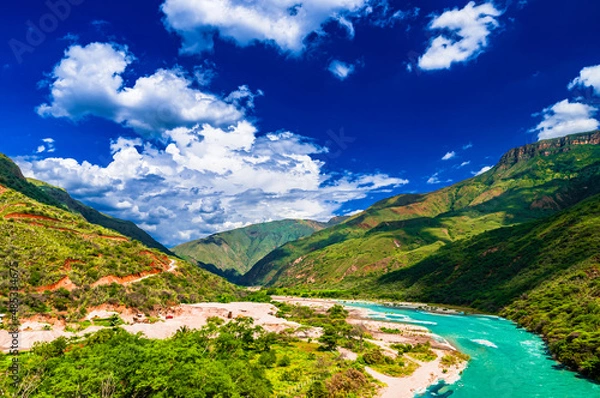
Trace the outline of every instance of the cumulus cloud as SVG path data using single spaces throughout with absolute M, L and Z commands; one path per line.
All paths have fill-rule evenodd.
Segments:
M 328 70 L 337 78 L 342 81 L 349 77 L 355 70 L 355 65 L 346 63 L 338 60 L 333 60 L 329 65 Z
M 425 53 L 419 58 L 418 65 L 421 70 L 432 70 L 449 69 L 453 63 L 465 62 L 479 55 L 488 44 L 488 38 L 494 29 L 500 27 L 497 18 L 504 13 L 496 8 L 491 1 L 477 6 L 472 0 L 462 9 L 457 8 L 445 12 L 433 19 L 429 26 L 430 31 L 445 31 L 431 40 Z
M 18 158 L 17 161 L 27 176 L 43 180 L 65 188 L 75 196 L 114 216 L 132 220 L 165 243 L 171 245 L 219 231 L 243 226 L 252 223 L 288 218 L 328 219 L 346 202 L 366 197 L 368 194 L 403 185 L 409 181 L 382 174 L 365 175 L 348 173 L 334 177 L 323 172 L 323 163 L 314 156 L 328 151 L 306 138 L 289 132 L 282 132 L 258 135 L 255 126 L 247 121 L 242 121 L 227 129 L 206 124 L 189 128 L 181 127 L 166 132 L 167 144 L 163 149 L 139 138 L 134 139 L 120 138 L 111 144 L 112 161 L 105 167 L 68 158 Z
M 44 153 L 44 152 L 51 153 L 55 152 L 55 140 L 51 138 L 45 138 L 41 140 L 42 144 L 37 147 L 36 152 L 37 154 Z
M 492 166 L 484 166 L 478 171 L 473 171 L 472 174 L 476 176 L 482 175 L 483 174 L 492 169 Z
M 50 102 L 39 106 L 36 111 L 43 117 L 63 117 L 78 121 L 88 116 L 94 116 L 111 120 L 144 133 L 155 133 L 181 126 L 191 127 L 197 124 L 206 123 L 222 126 L 236 123 L 244 117 L 244 109 L 232 102 L 236 100 L 249 99 L 251 104 L 255 95 L 245 85 L 230 95 L 228 101 L 215 95 L 192 87 L 193 80 L 189 78 L 179 69 L 159 69 L 152 75 L 138 78 L 131 87 L 125 87 L 122 75 L 134 59 L 126 47 L 104 43 L 92 43 L 86 46 L 73 45 L 65 52 L 65 56 L 56 66 L 50 76 Z
M 324 35 L 323 26 L 329 22 L 334 22 L 347 31 L 349 38 L 353 38 L 355 33 L 353 21 L 358 18 L 369 18 L 374 25 L 389 24 L 396 20 L 406 18 L 408 14 L 392 10 L 387 0 L 201 0 L 167 0 L 160 6 L 165 16 L 164 22 L 167 28 L 176 33 L 182 38 L 181 52 L 185 54 L 196 54 L 213 49 L 215 36 L 231 41 L 243 47 L 259 42 L 271 45 L 286 53 L 298 54 L 306 49 L 305 39 L 313 33 Z
M 456 152 L 452 151 L 451 152 L 447 152 L 442 158 L 442 160 L 449 160 L 455 157 L 456 156 Z
M 534 128 L 529 131 L 537 133 L 540 140 L 562 137 L 571 134 L 585 132 L 597 129 L 600 125 L 600 123 L 592 116 L 597 112 L 597 108 L 592 106 L 576 102 L 571 102 L 566 99 L 543 110 L 541 113 L 543 120 Z
M 580 72 L 579 76 L 572 81 L 569 85 L 569 89 L 573 89 L 577 87 L 587 87 L 592 88 L 596 95 L 600 95 L 600 65 L 595 65 L 597 66 L 592 66 L 583 68 Z
M 461 167 L 461 168 L 470 164 L 472 162 L 468 161 L 464 161 L 466 162 L 462 162 L 459 167 Z

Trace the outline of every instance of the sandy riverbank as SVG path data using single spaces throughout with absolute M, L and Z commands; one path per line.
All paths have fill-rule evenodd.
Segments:
M 420 366 L 412 375 L 399 378 L 386 376 L 370 368 L 366 368 L 370 375 L 387 385 L 380 392 L 380 397 L 384 398 L 413 397 L 416 391 L 420 391 L 441 380 L 449 384 L 456 382 L 467 363 L 462 363 L 456 366 L 446 367 L 441 364 L 441 358 L 455 349 L 448 344 L 439 342 L 429 330 L 422 326 L 381 321 L 369 319 L 369 310 L 347 307 L 349 312 L 348 323 L 358 324 L 372 336 L 370 342 L 381 347 L 385 354 L 393 357 L 396 351 L 389 346 L 394 343 L 416 344 L 429 342 L 438 358 L 431 362 L 421 362 L 414 360 Z M 226 321 L 242 316 L 252 318 L 256 324 L 272 332 L 298 329 L 301 325 L 276 316 L 278 310 L 274 305 L 265 303 L 236 302 L 238 303 L 202 303 L 178 306 L 171 308 L 159 315 L 159 320 L 153 323 L 139 322 L 137 314 L 128 309 L 104 307 L 91 310 L 86 319 L 107 318 L 116 313 L 126 322 L 120 327 L 132 333 L 140 332 L 148 338 L 165 339 L 175 334 L 182 327 L 197 329 L 205 325 L 210 317 L 218 317 Z M 37 342 L 50 342 L 62 336 L 69 338 L 83 335 L 103 329 L 99 326 L 91 326 L 77 333 L 67 332 L 65 323 L 55 321 L 51 324 L 38 317 L 24 322 L 19 333 L 19 350 L 29 350 Z M 274 301 L 307 306 L 323 312 L 339 302 L 334 300 L 320 299 L 310 299 L 278 296 L 273 297 Z M 295 335 L 301 338 L 317 338 L 320 334 L 320 328 L 304 328 Z M 4 330 L 0 332 L 0 350 L 7 352 L 11 344 L 12 337 Z M 347 350 L 340 350 L 348 359 L 355 360 L 357 355 Z M 396 329 L 402 333 L 382 333 L 382 327 Z
M 299 327 L 299 324 L 275 316 L 277 308 L 271 304 L 261 303 L 240 302 L 238 303 L 202 303 L 178 306 L 168 309 L 155 323 L 136 322 L 136 315 L 133 311 L 116 308 L 104 307 L 91 310 L 87 316 L 86 321 L 96 318 L 105 319 L 116 313 L 126 324 L 119 326 L 131 333 L 136 333 L 140 332 L 148 338 L 159 339 L 165 339 L 175 334 L 177 330 L 184 326 L 193 329 L 198 329 L 207 324 L 208 317 L 218 317 L 224 320 L 233 319 L 240 316 L 251 317 L 256 325 L 260 325 L 270 332 L 281 332 L 286 329 Z M 21 326 L 19 336 L 19 350 L 30 350 L 36 342 L 50 342 L 62 336 L 67 338 L 81 336 L 101 330 L 102 326 L 90 326 L 83 330 L 76 333 L 67 331 L 67 324 L 53 320 L 46 323 L 38 317 L 32 320 L 24 321 Z M 0 333 L 0 348 L 3 352 L 7 352 L 12 340 L 7 331 L 3 330 Z M 166 319 L 168 313 L 170 319 Z

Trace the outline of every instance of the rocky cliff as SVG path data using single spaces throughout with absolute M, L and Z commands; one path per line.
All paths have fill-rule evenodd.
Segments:
M 553 154 L 561 153 L 570 151 L 572 146 L 577 145 L 600 145 L 600 130 L 568 136 L 557 139 L 545 140 L 532 144 L 516 148 L 509 151 L 501 158 L 498 167 L 501 169 L 506 169 L 519 162 L 531 159 L 537 156 L 549 156 Z

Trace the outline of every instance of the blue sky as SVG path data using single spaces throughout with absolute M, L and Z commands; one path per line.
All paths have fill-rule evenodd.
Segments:
M 433 191 L 492 167 L 507 149 L 535 141 L 598 128 L 596 111 L 600 104 L 600 3 L 587 1 L 483 1 L 301 0 L 154 0 L 119 2 L 111 0 L 25 0 L 6 4 L 0 31 L 4 45 L 0 47 L 0 115 L 2 123 L 0 150 L 16 160 L 25 174 L 66 188 L 73 196 L 107 213 L 133 221 L 168 245 L 256 222 L 292 217 L 322 219 L 363 209 L 377 200 L 400 193 Z

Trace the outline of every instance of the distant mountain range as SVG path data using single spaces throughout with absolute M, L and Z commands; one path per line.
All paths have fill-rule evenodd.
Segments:
M 206 238 L 185 243 L 172 249 L 174 253 L 197 264 L 203 268 L 232 280 L 237 281 L 261 259 L 270 252 L 286 243 L 308 236 L 316 232 L 344 221 L 346 217 L 337 217 L 326 223 L 308 220 L 285 220 L 263 223 L 212 235 Z

